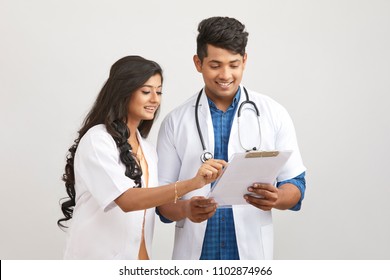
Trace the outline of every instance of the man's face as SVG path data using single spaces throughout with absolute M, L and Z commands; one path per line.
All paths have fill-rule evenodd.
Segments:
M 204 58 L 202 63 L 197 55 L 194 56 L 194 61 L 197 71 L 202 74 L 205 84 L 206 95 L 216 104 L 220 102 L 224 103 L 231 101 L 237 91 L 242 79 L 243 73 L 245 67 L 247 55 L 242 56 L 239 54 L 235 54 L 228 50 L 208 45 L 208 56 Z

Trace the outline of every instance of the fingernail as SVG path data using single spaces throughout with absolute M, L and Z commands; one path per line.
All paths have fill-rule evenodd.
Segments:
M 248 191 L 252 191 L 251 192 L 254 190 L 252 189 L 254 188 L 250 187 L 249 186 Z

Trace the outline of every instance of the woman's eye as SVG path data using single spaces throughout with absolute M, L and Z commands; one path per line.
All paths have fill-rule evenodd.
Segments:
M 142 91 L 143 94 L 149 94 L 151 92 L 149 91 Z
M 162 91 L 158 91 L 156 92 L 158 95 L 162 95 L 164 93 Z

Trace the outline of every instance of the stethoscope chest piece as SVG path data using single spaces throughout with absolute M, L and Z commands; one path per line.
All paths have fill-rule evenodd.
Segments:
M 213 154 L 211 152 L 205 151 L 201 154 L 201 158 L 200 156 L 202 162 L 204 163 L 208 160 L 213 158 Z

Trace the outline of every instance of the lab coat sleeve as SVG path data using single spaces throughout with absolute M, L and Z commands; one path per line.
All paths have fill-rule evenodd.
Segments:
M 178 153 L 176 149 L 176 144 L 174 126 L 174 120 L 172 115 L 168 115 L 164 120 L 161 125 L 158 136 L 157 147 L 157 151 L 159 159 L 158 164 L 159 184 L 163 185 L 178 181 L 181 165 L 181 161 L 179 157 Z
M 116 206 L 114 200 L 135 184 L 130 178 L 125 176 L 125 169 L 119 158 L 119 153 L 116 144 L 112 138 L 108 133 L 100 131 L 95 131 L 85 134 L 80 142 L 76 153 L 75 162 L 75 174 L 83 183 L 102 209 L 106 211 Z

